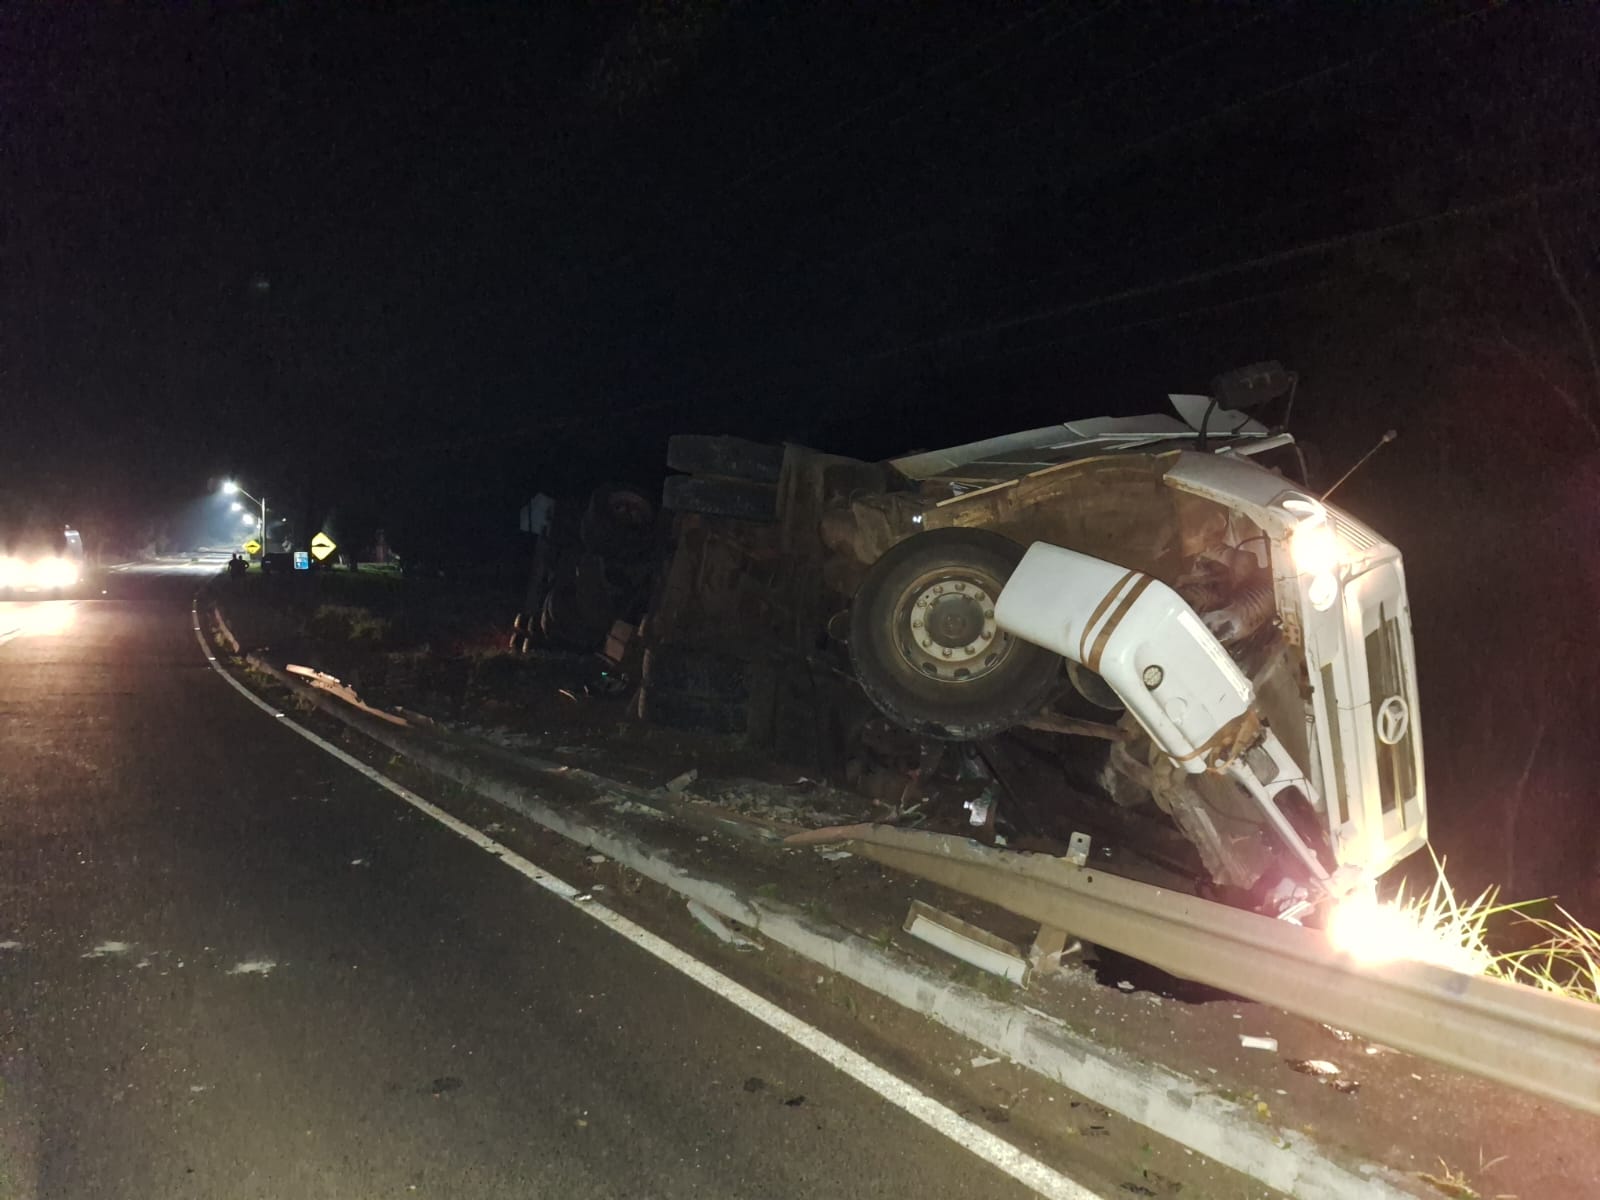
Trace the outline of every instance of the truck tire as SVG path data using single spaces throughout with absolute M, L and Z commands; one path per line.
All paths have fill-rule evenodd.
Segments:
M 726 654 L 662 644 L 644 652 L 641 674 L 642 683 L 647 688 L 744 703 L 750 694 L 749 668 L 745 661 Z
M 692 513 L 769 523 L 777 519 L 777 490 L 769 485 L 731 480 L 711 479 L 685 475 L 676 475 L 666 478 L 663 488 L 662 506 L 670 511 Z
M 655 525 L 655 506 L 640 488 L 620 484 L 607 484 L 593 490 L 580 522 L 580 540 L 585 550 L 608 560 L 636 561 L 648 555 Z
M 646 685 L 641 687 L 639 695 L 640 717 L 654 724 L 685 731 L 724 734 L 744 733 L 747 722 L 747 704 L 743 702 L 692 695 Z
M 998 630 L 992 617 L 995 600 L 1024 553 L 1023 546 L 986 530 L 948 529 L 923 532 L 896 544 L 870 568 L 855 594 L 850 611 L 849 651 L 858 681 L 871 701 L 894 722 L 913 732 L 942 740 L 969 741 L 991 737 L 1040 711 L 1061 687 L 1061 657 Z
M 750 441 L 736 437 L 680 434 L 669 437 L 667 451 L 667 466 L 672 470 L 699 475 L 769 484 L 778 483 L 784 456 L 784 447 Z
M 616 600 L 605 587 L 602 563 L 595 556 L 587 555 L 558 572 L 557 580 L 545 596 L 540 615 L 540 628 L 547 641 L 556 646 L 577 650 L 599 650 L 616 616 Z

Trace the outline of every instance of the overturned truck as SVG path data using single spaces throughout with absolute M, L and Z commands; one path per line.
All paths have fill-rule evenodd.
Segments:
M 1370 883 L 1426 841 L 1426 810 L 1413 648 L 1402 559 L 1394 545 L 1308 488 L 1293 437 L 1250 414 L 1292 395 L 1293 377 L 1271 363 L 1219 378 L 1211 396 L 1171 396 L 1178 417 L 1107 418 L 1056 425 L 878 463 L 719 438 L 674 438 L 664 502 L 676 514 L 673 549 L 646 618 L 645 700 L 750 714 L 749 734 L 779 746 L 796 725 L 827 726 L 835 743 L 858 736 L 851 691 L 929 751 L 943 742 L 993 747 L 1008 736 L 1057 737 L 1063 764 L 1089 762 L 1098 798 L 1111 810 L 1157 814 L 1193 848 L 1199 881 L 1259 910 L 1292 916 Z M 784 691 L 808 690 L 812 703 L 784 708 Z

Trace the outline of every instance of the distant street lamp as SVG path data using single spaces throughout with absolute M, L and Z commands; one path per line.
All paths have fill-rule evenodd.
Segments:
M 263 540 L 267 535 L 267 505 L 264 498 L 258 499 L 250 494 L 239 486 L 236 481 L 228 480 L 223 483 L 222 490 L 227 495 L 237 494 L 254 503 L 259 504 L 260 508 L 259 526 Z M 235 502 L 235 508 L 242 511 L 242 506 Z M 262 552 L 264 556 L 266 547 L 263 542 Z

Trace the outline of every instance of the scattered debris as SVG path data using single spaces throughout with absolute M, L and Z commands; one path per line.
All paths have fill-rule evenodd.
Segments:
M 199 1094 L 209 1090 L 209 1085 L 199 1084 L 189 1085 L 189 1090 L 191 1094 Z
M 362 867 L 370 865 L 370 860 L 365 857 L 358 857 L 351 860 L 349 865 L 356 867 Z
M 1285 1060 L 1293 1071 L 1311 1076 L 1342 1094 L 1354 1095 L 1359 1091 L 1360 1085 L 1358 1081 L 1342 1077 L 1341 1069 L 1335 1064 L 1325 1060 L 1311 1059 L 1307 1060 Z
M 1116 985 L 1119 990 L 1125 992 L 1131 992 L 1136 990 L 1136 986 L 1131 981 L 1125 980 L 1121 980 Z
M 1416 1172 L 1416 1177 L 1454 1200 L 1480 1200 L 1479 1193 L 1471 1187 L 1463 1173 L 1451 1169 L 1442 1157 L 1439 1161 L 1442 1173 L 1436 1176 L 1430 1172 Z
M 134 944 L 118 941 L 104 941 L 91 950 L 84 953 L 80 957 L 86 959 L 95 959 L 110 956 L 125 954 L 134 948 Z
M 21 942 L 16 940 L 6 939 L 8 940 L 0 940 L 0 951 L 13 951 L 23 949 L 25 945 Z
M 675 795 L 680 794 L 698 779 L 698 770 L 693 768 L 667 781 L 663 786 L 667 793 Z
M 799 1107 L 805 1103 L 806 1097 L 803 1094 L 790 1097 L 783 1102 L 786 1107 Z
M 970 1066 L 975 1069 L 984 1067 L 1002 1062 L 1002 1058 L 981 1055 L 977 1055 L 970 1060 Z
M 1276 1037 L 1266 1036 L 1254 1036 L 1240 1034 L 1239 1039 L 1242 1048 L 1277 1052 L 1278 1044 Z
M 741 950 L 752 950 L 758 948 L 756 943 L 733 930 L 718 916 L 696 901 L 690 900 L 687 904 L 690 914 L 704 927 L 722 942 Z
M 592 865 L 598 865 L 603 864 L 608 861 L 605 855 L 599 854 L 594 854 L 587 857 L 586 861 Z
M 1026 983 L 1031 969 L 1026 955 L 1017 947 L 992 933 L 919 900 L 912 902 L 903 926 L 905 932 L 965 962 L 1022 986 Z
M 853 857 L 852 852 L 845 850 L 833 850 L 819 849 L 818 853 L 820 857 L 828 861 L 839 861 Z
M 1323 1028 L 1333 1036 L 1337 1040 L 1343 1042 L 1349 1042 L 1354 1038 L 1351 1032 L 1337 1028 L 1329 1024 L 1323 1023 Z
M 432 1080 L 431 1091 L 436 1098 L 446 1093 L 458 1090 L 463 1087 L 463 1080 L 455 1076 L 444 1076 Z
M 1341 1071 L 1338 1066 L 1325 1060 L 1310 1059 L 1306 1060 L 1286 1060 L 1291 1068 L 1296 1072 L 1317 1077 L 1328 1077 L 1341 1075 Z
M 227 975 L 268 975 L 276 968 L 277 964 L 275 960 L 260 959 L 241 961 L 228 970 Z
M 1065 857 L 1067 862 L 1080 868 L 1086 866 L 1091 847 L 1091 838 L 1087 833 L 1075 832 L 1070 835 L 1068 852 Z

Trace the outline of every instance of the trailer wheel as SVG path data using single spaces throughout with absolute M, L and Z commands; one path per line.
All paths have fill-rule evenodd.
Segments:
M 892 720 L 915 733 L 946 740 L 978 740 L 1003 731 L 1042 709 L 1061 686 L 1061 657 L 1005 633 L 994 624 L 994 606 L 1001 589 L 1023 555 L 1023 548 L 1003 536 L 984 530 L 952 529 L 922 532 L 894 546 L 870 568 L 851 603 L 849 648 L 855 673 L 868 697 Z
M 602 561 L 595 556 L 586 555 L 557 572 L 557 579 L 545 597 L 540 616 L 540 628 L 547 641 L 556 646 L 579 650 L 594 650 L 600 647 L 615 617 L 616 601 L 606 586 Z
M 584 549 L 603 558 L 632 562 L 647 556 L 655 527 L 655 508 L 647 496 L 637 488 L 623 484 L 606 484 L 594 490 L 580 522 L 580 540 Z

